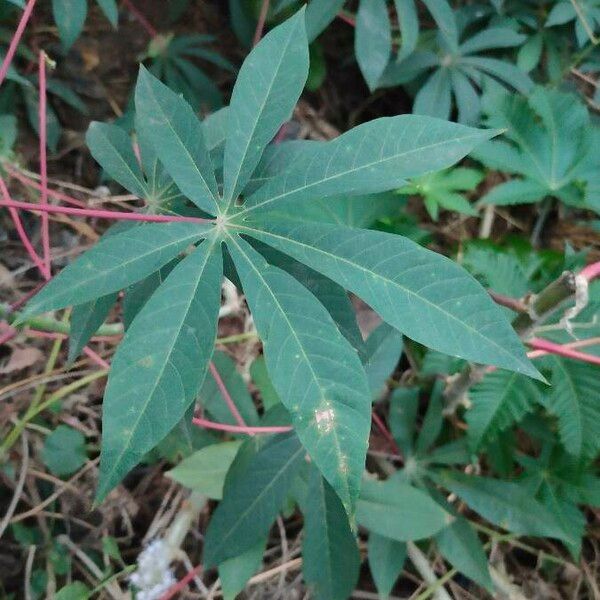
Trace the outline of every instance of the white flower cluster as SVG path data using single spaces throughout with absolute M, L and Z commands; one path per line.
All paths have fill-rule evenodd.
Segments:
M 130 581 L 137 589 L 136 600 L 158 600 L 176 581 L 172 569 L 169 567 L 172 560 L 172 547 L 163 539 L 156 539 L 149 544 L 140 554 L 137 562 L 138 566 L 137 570 L 130 575 Z

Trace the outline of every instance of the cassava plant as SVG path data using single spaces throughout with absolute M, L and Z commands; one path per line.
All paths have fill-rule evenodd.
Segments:
M 228 108 L 201 122 L 186 101 L 141 67 L 135 92 L 136 135 L 142 161 L 138 163 L 129 134 L 115 126 L 92 123 L 87 140 L 93 155 L 108 174 L 134 194 L 146 200 L 148 217 L 162 214 L 163 223 L 120 223 L 108 231 L 99 243 L 58 274 L 28 304 L 19 320 L 73 305 L 72 356 L 85 345 L 123 290 L 126 332 L 112 362 L 103 405 L 103 424 L 98 501 L 180 423 L 189 419 L 213 356 L 224 275 L 243 290 L 262 344 L 266 369 L 280 402 L 256 420 L 254 432 L 274 434 L 250 439 L 236 451 L 224 483 L 223 499 L 212 518 L 205 540 L 205 567 L 220 566 L 245 553 L 260 553 L 272 522 L 288 497 L 294 497 L 306 516 L 305 544 L 317 548 L 324 527 L 330 532 L 327 565 L 316 551 L 305 567 L 305 576 L 324 598 L 344 598 L 350 593 L 355 579 L 334 577 L 345 569 L 356 575 L 360 561 L 353 531 L 357 522 L 385 539 L 371 542 L 385 546 L 388 532 L 394 540 L 413 540 L 437 534 L 454 521 L 451 510 L 401 476 L 385 482 L 363 481 L 374 393 L 381 384 L 369 368 L 381 342 L 397 344 L 401 335 L 435 351 L 512 372 L 523 378 L 540 378 L 503 311 L 474 278 L 454 262 L 398 235 L 316 220 L 305 213 L 311 204 L 337 198 L 336 203 L 401 187 L 410 180 L 449 167 L 496 133 L 424 116 L 406 115 L 367 122 L 328 142 L 308 141 L 270 144 L 296 104 L 308 75 L 309 61 L 304 9 L 267 34 L 248 56 L 239 73 Z M 387 323 L 371 347 L 363 346 L 347 291 L 365 300 Z M 563 538 L 562 530 L 538 518 L 531 533 Z M 437 436 L 437 424 L 416 447 L 425 454 Z M 449 490 L 471 485 L 454 474 L 442 480 Z M 415 522 L 395 518 L 406 505 L 415 511 Z M 430 408 L 435 424 L 442 418 L 439 400 Z

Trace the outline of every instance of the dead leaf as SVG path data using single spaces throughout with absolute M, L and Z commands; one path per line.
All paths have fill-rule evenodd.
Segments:
M 4 366 L 0 367 L 0 374 L 7 374 L 25 369 L 34 365 L 43 358 L 43 353 L 38 349 L 34 347 L 15 347 L 8 361 Z

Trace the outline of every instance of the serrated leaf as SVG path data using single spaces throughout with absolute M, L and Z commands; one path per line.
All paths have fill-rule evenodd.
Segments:
M 92 121 L 86 134 L 86 143 L 93 157 L 111 177 L 127 190 L 141 198 L 145 198 L 147 194 L 147 187 L 139 164 L 133 150 L 132 141 L 127 133 L 122 128 L 112 125 Z
M 360 485 L 360 480 L 364 467 L 370 423 L 370 396 L 365 374 L 356 352 L 341 334 L 328 312 L 311 293 L 287 273 L 266 263 L 262 257 L 240 238 L 230 238 L 229 249 L 237 269 L 258 331 L 263 342 L 263 350 L 271 379 L 282 401 L 291 412 L 295 430 L 312 459 L 338 494 L 348 512 L 352 513 Z
M 71 327 L 69 339 L 68 362 L 72 362 L 81 353 L 83 349 L 100 326 L 105 320 L 116 301 L 117 297 L 116 292 L 93 300 L 87 303 L 78 305 L 74 307 L 71 315 Z
M 213 167 L 200 122 L 187 102 L 154 77 L 148 70 L 141 66 L 136 87 L 135 96 L 136 113 L 144 127 L 145 133 L 152 141 L 156 153 L 168 172 L 182 192 L 200 208 L 210 214 L 216 214 L 217 208 L 218 190 Z
M 174 222 L 141 225 L 105 238 L 54 277 L 28 304 L 21 318 L 26 319 L 34 315 L 68 306 L 81 304 L 111 293 L 119 291 L 153 273 L 180 253 L 187 247 L 205 236 L 211 227 L 196 223 Z
M 449 563 L 459 571 L 489 591 L 493 591 L 493 586 L 488 566 L 488 560 L 478 535 L 468 521 L 462 517 L 459 517 L 448 527 L 440 531 L 435 537 L 440 552 Z
M 395 584 L 403 569 L 407 554 L 406 544 L 374 533 L 370 533 L 368 543 L 368 555 L 369 567 L 378 592 L 381 598 L 385 599 L 388 598 Z
M 79 36 L 83 28 L 86 19 L 88 7 L 87 0 L 52 0 L 52 7 L 54 20 L 57 25 L 61 40 L 65 49 L 69 49 Z
M 495 305 L 481 285 L 456 264 L 442 256 L 425 249 L 405 238 L 393 234 L 312 223 L 302 225 L 288 224 L 273 220 L 260 228 L 246 227 L 240 229 L 317 270 L 360 297 L 382 316 L 384 320 L 412 339 L 441 352 L 539 377 L 536 370 L 526 357 L 522 344 L 499 307 Z
M 405 483 L 392 479 L 383 483 L 371 480 L 364 480 L 359 500 L 357 504 L 357 519 L 358 523 L 374 533 L 402 542 L 422 539 L 433 535 L 452 522 L 452 517 L 445 511 L 424 492 Z
M 391 29 L 391 23 L 389 17 L 387 4 L 385 0 L 361 0 L 356 17 L 355 34 L 355 54 L 361 71 L 371 91 L 377 89 L 377 84 L 387 65 L 390 57 L 392 48 Z
M 444 471 L 438 479 L 443 486 L 456 494 L 476 512 L 492 523 L 517 534 L 556 538 L 570 542 L 572 537 L 570 533 L 564 531 L 550 512 L 527 491 L 515 483 L 482 477 L 466 475 L 458 472 Z
M 303 462 L 305 452 L 296 435 L 290 433 L 274 436 L 261 447 L 255 454 L 247 455 L 242 454 L 243 468 L 234 469 L 227 478 L 222 501 L 214 512 L 204 540 L 204 563 L 207 568 L 215 566 L 248 550 L 265 537 L 282 506 L 294 479 Z
M 100 467 L 100 479 L 97 496 L 101 500 L 142 457 L 167 435 L 183 416 L 195 398 L 206 373 L 216 337 L 217 316 L 220 305 L 220 287 L 222 276 L 222 259 L 220 247 L 211 240 L 207 240 L 177 265 L 154 295 L 149 299 L 135 319 L 114 357 L 104 399 L 103 410 L 103 439 Z
M 166 473 L 167 476 L 192 490 L 215 500 L 221 500 L 226 476 L 230 466 L 235 458 L 242 441 L 231 441 L 210 445 L 195 452 L 183 460 L 174 468 Z
M 588 458 L 594 458 L 598 453 L 600 449 L 600 370 L 596 367 L 584 363 L 552 356 L 549 360 L 552 370 L 552 388 L 550 393 L 545 395 L 542 400 L 547 409 L 558 418 L 560 438 L 566 449 L 571 454 Z
M 479 144 L 495 135 L 495 131 L 475 129 L 461 125 L 418 115 L 402 115 L 395 117 L 383 117 L 358 126 L 331 141 L 315 143 L 300 154 L 293 166 L 278 176 L 274 177 L 248 198 L 238 217 L 261 210 L 272 210 L 292 201 L 299 203 L 314 199 L 337 195 L 357 195 L 390 190 L 406 183 L 406 179 L 448 167 L 463 157 Z
M 230 205 L 242 191 L 259 161 L 266 145 L 270 142 L 284 122 L 289 118 L 306 82 L 309 66 L 309 55 L 304 20 L 304 10 L 300 10 L 295 16 L 287 20 L 264 37 L 248 56 L 241 68 L 233 90 L 229 110 L 228 136 L 225 145 L 224 168 L 224 196 L 226 205 Z
M 304 510 L 304 534 L 302 550 L 304 579 L 312 592 L 312 597 L 318 600 L 344 600 L 349 597 L 357 582 L 361 562 L 357 542 L 350 528 L 349 521 L 339 498 L 317 469 L 312 468 L 309 481 L 306 506 Z
M 527 413 L 531 412 L 535 403 L 540 401 L 542 396 L 539 390 L 531 380 L 521 375 L 500 370 L 485 375 L 484 379 L 470 390 L 469 395 L 471 406 L 466 414 L 468 440 L 472 451 L 477 451 L 483 446 L 496 438 L 499 434 L 518 421 Z

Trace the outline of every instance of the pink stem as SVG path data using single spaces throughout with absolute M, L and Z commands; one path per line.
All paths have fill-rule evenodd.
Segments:
M 46 143 L 47 138 L 46 95 L 46 59 L 44 51 L 39 51 L 39 136 L 41 191 L 40 204 L 46 206 L 48 202 L 47 162 Z M 49 232 L 49 215 L 45 211 L 41 216 L 41 233 L 45 274 L 47 280 L 51 279 L 51 256 Z
M 33 247 L 26 233 L 19 215 L 17 211 L 14 207 L 9 207 L 9 212 L 14 223 L 17 232 L 28 254 L 33 262 L 37 267 L 44 278 L 46 278 L 46 270 L 44 264 Z M 11 201 L 9 193 L 3 179 L 0 176 L 0 190 L 6 202 L 10 202 Z
M 84 346 L 83 352 L 95 363 L 102 368 L 107 370 L 110 369 L 110 364 L 97 353 L 87 346 Z
M 213 361 L 212 360 L 209 364 L 210 371 L 223 398 L 229 409 L 239 426 L 245 427 L 247 425 L 239 412 L 220 375 Z
M 131 212 L 124 212 L 90 209 L 83 209 L 50 205 L 40 205 L 24 202 L 9 200 L 0 201 L 0 206 L 18 208 L 34 212 L 38 211 L 42 212 L 64 214 L 85 217 L 92 217 L 117 220 L 125 220 L 145 222 L 186 222 L 209 223 L 213 220 L 191 217 L 163 215 L 142 214 Z
M 110 369 L 110 364 L 88 346 L 84 346 L 83 352 L 95 363 L 103 369 Z M 64 334 L 40 331 L 32 329 L 28 329 L 27 334 L 33 337 L 51 339 L 66 339 L 68 336 Z
M 159 600 L 170 600 L 176 594 L 181 591 L 193 580 L 196 575 L 202 571 L 202 565 L 199 565 L 189 571 L 182 579 L 172 586 L 161 596 Z
M 270 0 L 263 0 L 262 3 L 253 40 L 253 46 L 256 46 L 260 41 L 262 37 L 269 8 Z
M 31 187 L 40 191 L 42 190 L 42 186 L 36 181 L 25 176 L 18 171 L 6 163 L 4 166 L 7 172 L 14 178 L 26 186 Z M 46 192 L 49 196 L 73 205 L 80 208 L 87 208 L 87 205 L 83 202 L 60 192 L 52 190 L 48 188 Z
M 158 34 L 157 30 L 154 28 L 146 18 L 133 3 L 131 0 L 123 0 L 123 3 L 128 9 L 132 14 L 139 22 L 146 31 L 150 37 L 156 37 Z
M 1 67 L 0 68 L 0 86 L 5 78 L 9 69 L 22 36 L 33 10 L 36 0 L 29 0 L 23 12 L 16 30 L 12 38 L 7 52 Z
M 399 455 L 400 451 L 392 435 L 387 428 L 383 421 L 375 411 L 374 409 L 372 412 L 372 419 L 375 424 L 382 434 L 395 454 Z
M 23 305 L 31 298 L 36 294 L 49 282 L 43 281 L 16 301 L 10 305 L 9 312 L 13 312 Z
M 68 338 L 68 335 L 62 333 L 54 332 L 43 331 L 35 329 L 27 328 L 26 331 L 26 335 L 39 338 L 56 339 L 64 339 Z M 122 336 L 118 335 L 113 336 L 93 336 L 90 341 L 98 342 L 102 342 L 115 343 Z
M 356 23 L 354 19 L 343 12 L 341 12 L 337 14 L 338 18 L 343 21 L 349 25 L 353 27 L 355 27 Z
M 527 342 L 530 346 L 536 350 L 541 350 L 551 354 L 553 354 L 585 362 L 596 365 L 600 365 L 600 357 L 584 353 L 570 348 L 565 345 L 561 345 L 544 339 L 534 338 Z
M 250 435 L 261 434 L 268 434 L 288 432 L 292 430 L 292 427 L 288 426 L 277 426 L 261 427 L 241 426 L 218 423 L 197 417 L 193 417 L 192 422 L 193 424 L 204 428 L 234 433 L 238 433 Z
M 581 270 L 580 275 L 586 278 L 589 282 L 596 278 L 600 277 L 600 261 L 591 264 L 587 266 Z
M 6 330 L 3 334 L 0 334 L 0 346 L 6 343 L 12 339 L 17 335 L 17 330 L 9 326 L 8 326 Z

